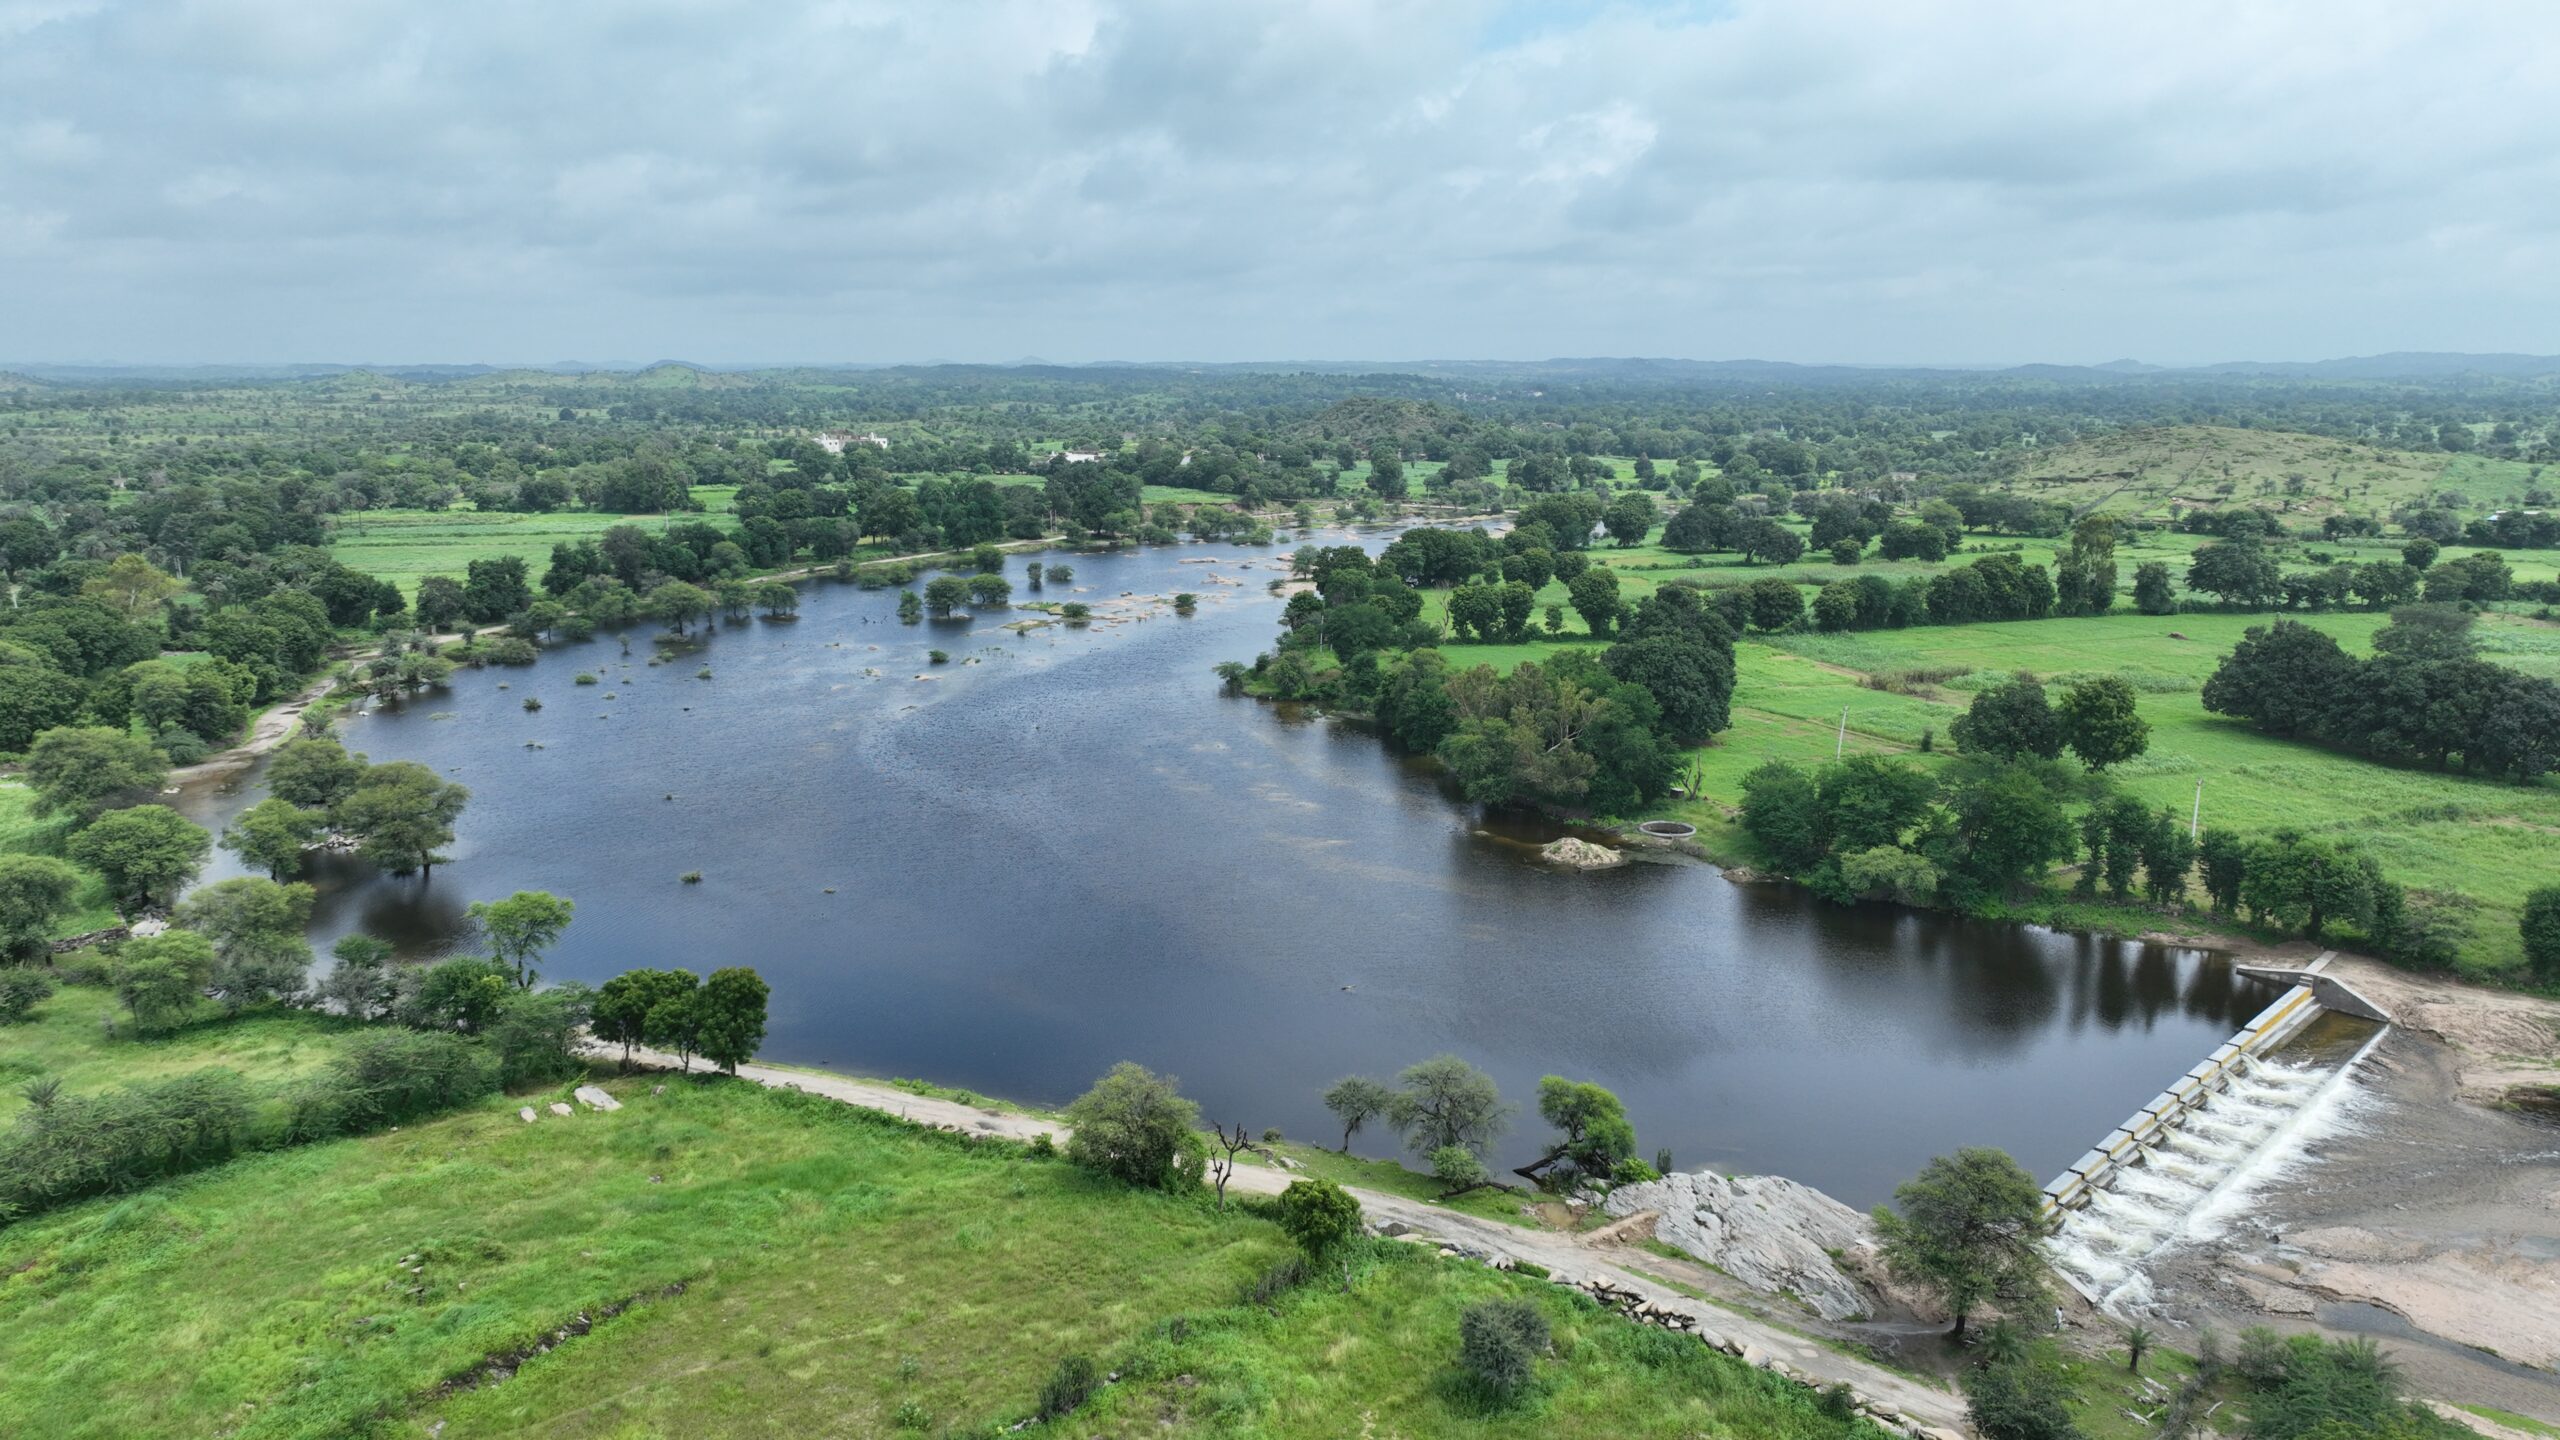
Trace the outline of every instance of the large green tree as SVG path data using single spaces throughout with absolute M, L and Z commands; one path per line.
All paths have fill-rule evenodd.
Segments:
M 467 908 L 470 919 L 476 923 L 497 960 L 512 968 L 518 988 L 530 989 L 538 977 L 537 963 L 543 952 L 555 944 L 571 922 L 574 902 L 545 891 L 519 891 L 502 901 L 473 903 Z
M 697 1003 L 702 1014 L 698 1050 L 708 1060 L 734 1075 L 741 1064 L 753 1058 L 765 1035 L 769 987 L 751 967 L 726 967 L 713 971 L 705 981 Z
M 166 899 L 201 867 L 212 847 L 209 834 L 164 805 L 142 805 L 105 814 L 71 838 L 66 848 L 72 860 L 99 872 L 106 879 L 110 893 L 127 915 L 141 913 L 157 898 Z
M 2137 695 L 2130 683 L 2118 675 L 2100 675 L 2077 681 L 2067 689 L 2054 717 L 2065 744 L 2093 772 L 2136 758 L 2148 749 L 2149 725 L 2137 712 Z
M 237 852 L 244 863 L 266 871 L 270 879 L 281 880 L 300 872 L 307 852 L 320 843 L 327 833 L 327 816 L 323 811 L 298 807 L 289 801 L 271 796 L 241 813 L 219 839 L 220 847 Z
M 45 957 L 54 924 L 71 908 L 80 884 L 80 874 L 64 861 L 49 856 L 9 853 L 0 855 L 0 959 L 22 963 Z
M 151 745 L 120 730 L 101 727 L 63 727 L 39 734 L 27 754 L 24 772 L 37 815 L 66 813 L 86 822 L 115 804 L 155 792 L 164 784 L 168 771 L 166 760 Z
M 470 797 L 466 787 L 444 780 L 418 762 L 396 761 L 368 768 L 361 780 L 332 808 L 331 817 L 336 828 L 357 838 L 361 856 L 395 875 L 420 871 L 430 876 L 440 848 L 454 839 L 453 825 Z
M 1442 1054 L 1403 1070 L 1387 1117 L 1415 1154 L 1428 1157 L 1447 1147 L 1462 1148 L 1479 1155 L 1508 1128 L 1510 1112 L 1491 1077 L 1455 1055 Z
M 2025 755 L 2054 760 L 2063 748 L 2062 733 L 2041 683 L 2029 672 L 2021 672 L 2007 680 L 1986 687 L 1976 693 L 1964 713 L 1951 723 L 1949 733 L 1960 752 L 2012 758 Z
M 1884 1258 L 1895 1278 L 1933 1293 L 1953 1316 L 1953 1333 L 1961 1337 L 1973 1311 L 1994 1300 L 2012 1308 L 2034 1303 L 2044 1297 L 2047 1271 L 2039 1241 L 2049 1232 L 2040 1186 L 2005 1152 L 1994 1148 L 1967 1148 L 1932 1160 L 1917 1177 L 1896 1189 L 1893 1207 L 1877 1207 L 1875 1218 Z

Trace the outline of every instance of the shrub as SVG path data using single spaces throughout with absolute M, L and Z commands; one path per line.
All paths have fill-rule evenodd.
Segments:
M 2039 1356 L 2031 1354 L 1989 1363 L 1968 1373 L 1964 1379 L 1969 1415 L 1985 1440 L 2080 1440 L 2082 1433 L 2071 1418 L 2068 1402 L 2069 1389 L 2050 1362 Z
M 1322 1258 L 1360 1233 L 1361 1213 L 1358 1201 L 1340 1186 L 1318 1178 L 1295 1180 L 1278 1196 L 1279 1223 L 1284 1232 L 1309 1256 Z
M 1158 1076 L 1133 1063 L 1121 1062 L 1067 1108 L 1066 1116 L 1072 1128 L 1066 1152 L 1076 1163 L 1140 1186 L 1181 1190 L 1198 1186 L 1206 1161 L 1206 1147 L 1198 1132 L 1198 1106 L 1178 1094 L 1173 1078 Z
M 0 1216 L 35 1211 L 76 1198 L 131 1189 L 229 1159 L 247 1142 L 252 1101 L 247 1082 L 230 1070 L 206 1069 L 162 1081 L 130 1085 L 95 1095 L 65 1094 L 55 1084 L 40 1082 L 28 1090 L 30 1104 L 0 1141 Z
M 52 978 L 40 970 L 24 968 L 0 969 L 0 1024 L 12 1024 L 25 1021 L 30 1017 L 36 1005 L 51 997 L 55 989 Z
M 578 672 L 573 678 L 573 683 L 582 686 L 592 686 L 599 683 L 599 677 L 589 672 Z
M 497 1090 L 500 1068 L 491 1055 L 457 1036 L 394 1030 L 361 1035 L 318 1077 L 305 1083 L 289 1096 L 285 1138 L 298 1143 L 365 1131 L 453 1108 Z
M 1549 1348 L 1551 1336 L 1544 1314 L 1529 1302 L 1518 1300 L 1488 1300 L 1472 1305 L 1461 1315 L 1459 1365 L 1472 1381 L 1496 1401 L 1508 1401 L 1516 1397 L 1534 1378 L 1536 1360 Z
M 1290 1254 L 1268 1268 L 1246 1291 L 1243 1303 L 1258 1307 L 1268 1307 L 1282 1295 L 1306 1282 L 1311 1273 L 1307 1257 L 1300 1254 Z
M 1088 1401 L 1100 1385 L 1100 1376 L 1093 1360 L 1081 1354 L 1062 1357 L 1042 1386 L 1037 1413 L 1039 1419 L 1045 1421 L 1057 1419 L 1071 1413 Z

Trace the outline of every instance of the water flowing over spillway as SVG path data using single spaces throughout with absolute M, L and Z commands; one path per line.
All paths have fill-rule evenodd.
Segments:
M 2370 1040 L 2343 1063 L 2297 1052 L 2243 1062 L 2242 1072 L 2152 1144 L 2140 1148 L 2140 1162 L 2119 1167 L 2082 1205 L 2064 1212 L 2048 1249 L 2056 1269 L 2104 1308 L 2120 1315 L 2139 1311 L 2152 1297 L 2144 1267 L 2161 1251 L 2185 1241 L 2212 1238 L 2244 1207 L 2253 1189 L 2303 1163 L 2305 1146 L 2351 1123 L 2355 1069 L 2372 1045 Z

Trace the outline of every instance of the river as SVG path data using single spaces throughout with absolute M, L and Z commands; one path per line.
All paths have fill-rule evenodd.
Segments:
M 1380 1075 L 1446 1050 L 1486 1067 L 1523 1111 L 1499 1158 L 1533 1154 L 1537 1078 L 1553 1072 L 1604 1083 L 1624 1098 L 1648 1157 L 1792 1176 L 1860 1205 L 1880 1201 L 1933 1154 L 1968 1144 L 2004 1146 L 2041 1178 L 2055 1172 L 2254 1013 L 2271 992 L 2205 953 L 1873 906 L 1828 907 L 1794 886 L 1735 883 L 1699 864 L 1640 864 L 1593 874 L 1554 873 L 1529 856 L 1538 825 L 1489 826 L 1420 764 L 1390 754 L 1358 725 L 1219 694 L 1210 666 L 1268 646 L 1278 614 L 1271 552 L 1189 547 L 1070 557 L 1077 600 L 1198 591 L 1200 613 L 1018 635 L 1000 627 L 1028 612 L 900 626 L 893 591 L 809 583 L 797 622 L 741 622 L 655 667 L 649 630 L 555 647 L 533 668 L 460 671 L 447 690 L 347 720 L 343 738 L 375 760 L 420 760 L 473 790 L 448 861 L 429 879 L 379 876 L 340 857 L 317 866 L 316 943 L 362 928 L 419 957 L 449 945 L 468 902 L 538 887 L 574 898 L 577 918 L 543 975 L 596 982 L 637 966 L 754 965 L 774 987 L 765 1059 L 927 1079 L 1028 1102 L 1060 1103 L 1122 1058 L 1177 1075 L 1209 1119 L 1337 1142 L 1317 1093 L 1346 1072 Z M 217 828 L 258 794 L 255 768 L 240 786 L 182 797 L 193 818 Z M 239 872 L 220 851 L 210 878 Z

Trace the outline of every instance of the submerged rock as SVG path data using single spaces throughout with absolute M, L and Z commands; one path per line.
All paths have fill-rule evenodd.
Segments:
M 1874 1248 L 1869 1218 L 1814 1188 L 1777 1176 L 1728 1177 L 1711 1171 L 1677 1173 L 1655 1181 L 1617 1187 L 1607 1198 L 1604 1209 L 1614 1217 L 1656 1211 L 1655 1237 L 1757 1288 L 1771 1293 L 1790 1292 L 1821 1317 L 1837 1321 L 1869 1315 L 1871 1297 L 1833 1257 Z
M 1565 837 L 1540 848 L 1540 856 L 1549 863 L 1574 870 L 1588 870 L 1613 867 L 1627 863 L 1624 856 L 1615 850 L 1574 837 Z

